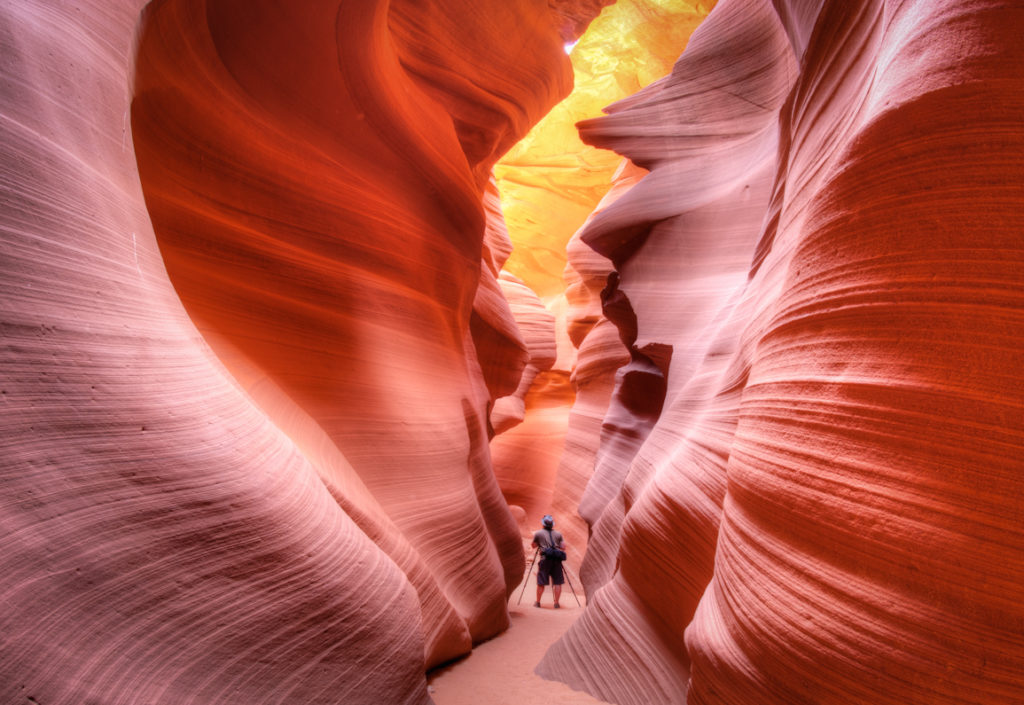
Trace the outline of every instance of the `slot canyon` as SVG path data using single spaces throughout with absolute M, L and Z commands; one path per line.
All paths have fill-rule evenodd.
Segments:
M 534 623 L 561 618 L 566 626 L 530 667 L 541 681 L 615 705 L 1024 705 L 1024 2 L 1013 0 L 0 0 L 0 194 L 0 705 L 426 705 L 436 702 L 430 675 L 525 628 L 509 615 L 523 589 L 532 603 L 530 538 L 545 513 L 555 516 L 581 603 L 559 613 L 526 609 Z

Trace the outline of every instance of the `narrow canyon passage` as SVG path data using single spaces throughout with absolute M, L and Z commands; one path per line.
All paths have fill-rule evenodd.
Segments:
M 1020 705 L 1024 698 L 1024 4 L 1005 0 L 0 0 L 0 705 L 440 705 L 530 703 L 646 705 Z M 532 533 L 553 513 L 584 608 L 565 590 L 560 610 L 532 608 L 533 584 L 518 603 Z

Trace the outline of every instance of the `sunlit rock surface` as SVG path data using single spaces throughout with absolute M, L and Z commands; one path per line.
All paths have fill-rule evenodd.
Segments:
M 85 703 L 427 703 L 424 668 L 459 655 L 507 626 L 506 596 L 523 572 L 519 532 L 494 479 L 488 449 L 487 411 L 495 398 L 514 392 L 529 355 L 496 277 L 508 247 L 487 224 L 483 202 L 491 166 L 571 85 L 562 17 L 585 18 L 587 4 L 532 1 L 465 3 L 173 0 L 152 3 L 90 1 L 71 4 L 7 3 L 0 9 L 3 92 L 0 280 L 3 344 L 0 575 L 0 702 Z
M 581 237 L 614 262 L 620 282 L 604 310 L 634 346 L 671 345 L 661 410 L 614 397 L 605 421 L 606 431 L 581 509 L 593 523 L 585 576 L 594 594 L 585 615 L 547 655 L 538 670 L 616 703 L 1003 703 L 1024 701 L 1024 433 L 1022 364 L 1024 297 L 1024 9 L 1007 4 L 953 0 L 901 2 L 783 2 L 722 0 L 691 40 L 670 78 L 613 107 L 610 116 L 580 125 L 585 141 L 619 151 L 652 172 L 587 225 Z
M 609 188 L 621 156 L 581 143 L 574 123 L 598 116 L 606 105 L 623 98 L 667 74 L 694 29 L 715 3 L 708 0 L 620 0 L 604 9 L 571 51 L 575 82 L 573 94 L 555 108 L 497 164 L 495 171 L 512 239 L 516 247 L 506 267 L 546 300 L 563 292 L 565 287 L 562 276 L 566 263 L 566 245 Z
M 525 397 L 530 405 L 522 425 L 495 439 L 492 444 L 499 481 L 507 500 L 527 509 L 527 534 L 538 528 L 541 515 L 552 511 L 569 544 L 570 563 L 576 570 L 587 544 L 588 529 L 577 510 L 594 465 L 594 455 L 616 367 L 621 366 L 624 349 L 613 326 L 606 321 L 577 354 L 575 336 L 596 325 L 593 315 L 601 316 L 599 296 L 610 268 L 587 274 L 593 310 L 581 313 L 579 301 L 567 300 L 563 293 L 574 276 L 566 252 L 573 234 L 601 204 L 623 160 L 612 152 L 582 144 L 574 123 L 599 115 L 603 107 L 666 75 L 689 36 L 714 3 L 671 0 L 621 0 L 603 10 L 571 51 L 575 77 L 573 93 L 555 108 L 496 165 L 495 172 L 514 249 L 504 267 L 537 293 L 555 318 L 560 355 L 551 371 L 540 376 Z M 585 258 L 596 254 L 583 244 L 575 250 Z

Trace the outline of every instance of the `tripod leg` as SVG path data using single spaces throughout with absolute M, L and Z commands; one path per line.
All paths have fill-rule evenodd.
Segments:
M 566 579 L 571 589 L 576 600 L 578 605 L 582 606 L 581 605 L 575 590 L 569 577 L 569 573 L 566 567 L 563 562 L 562 568 Z
M 517 605 L 521 603 L 521 600 L 525 592 L 526 587 L 529 581 L 529 577 L 532 572 L 533 565 L 536 561 L 537 556 L 539 552 L 539 547 L 535 552 L 532 560 L 528 569 L 526 576 L 524 580 L 523 588 L 517 601 Z

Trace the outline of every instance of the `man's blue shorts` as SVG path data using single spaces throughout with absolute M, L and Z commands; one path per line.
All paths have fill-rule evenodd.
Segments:
M 554 585 L 560 585 L 564 583 L 564 577 L 561 561 L 550 560 L 545 558 L 540 560 L 537 575 L 537 585 L 542 586 L 546 586 L 550 582 Z

